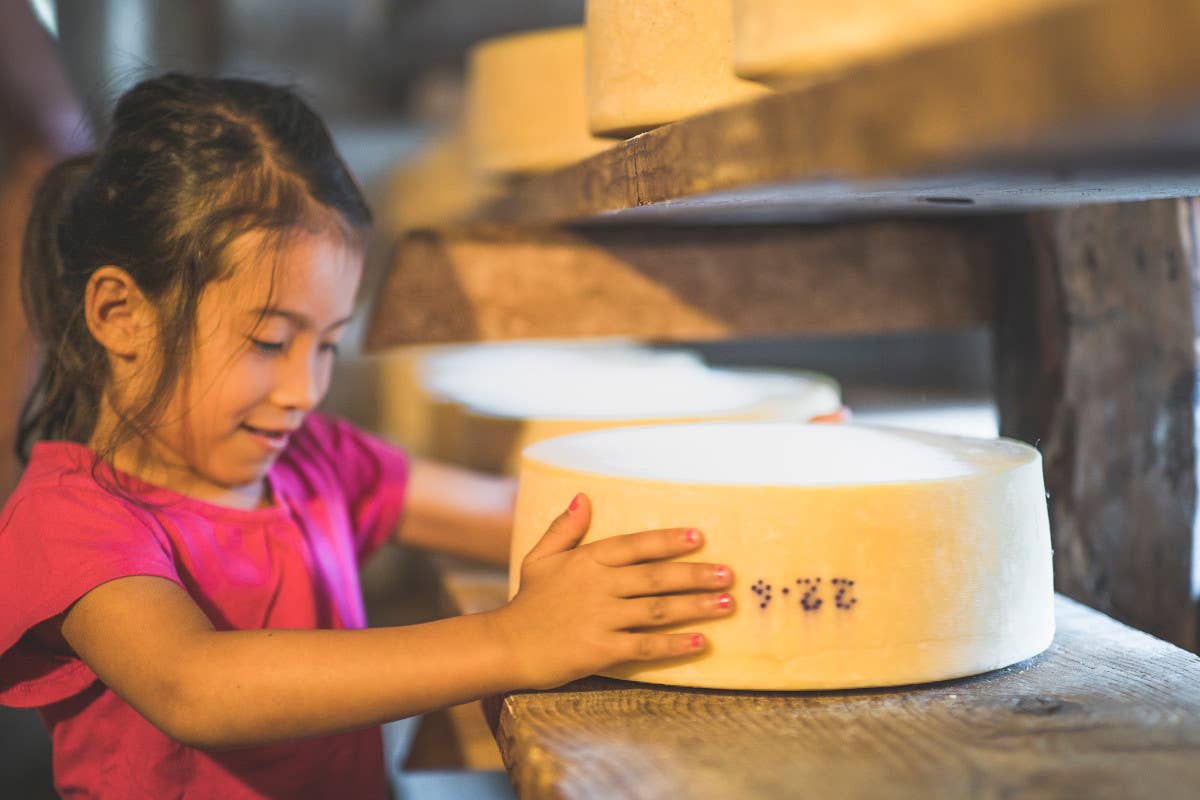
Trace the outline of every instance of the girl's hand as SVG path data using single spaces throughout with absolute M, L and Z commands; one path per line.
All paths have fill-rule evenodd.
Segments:
M 698 654 L 705 646 L 703 635 L 690 633 L 667 634 L 638 631 L 642 628 L 727 616 L 733 609 L 733 598 L 718 591 L 732 585 L 732 571 L 713 564 L 660 562 L 698 550 L 704 541 L 702 532 L 683 528 L 648 531 L 618 536 L 576 547 L 590 525 L 590 501 L 582 493 L 555 521 L 522 563 L 520 589 L 508 605 L 493 613 L 501 635 L 513 653 L 515 676 L 522 688 L 548 689 L 626 661 L 645 661 Z

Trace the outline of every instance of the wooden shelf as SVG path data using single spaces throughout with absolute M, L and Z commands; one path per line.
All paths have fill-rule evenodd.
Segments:
M 1200 658 L 1127 627 L 1072 601 L 1058 597 L 1056 641 L 1045 654 L 1011 667 L 976 677 L 920 686 L 836 692 L 752 692 L 666 687 L 592 677 L 545 692 L 515 692 L 485 703 L 510 775 L 521 799 L 598 796 L 708 798 L 797 796 L 807 788 L 817 797 L 1119 797 L 1192 798 L 1200 775 Z
M 629 785 L 653 785 L 644 795 L 701 797 L 782 796 L 805 781 L 821 783 L 834 796 L 862 794 L 877 775 L 888 774 L 890 793 L 901 798 L 1042 790 L 1056 796 L 1083 796 L 1104 785 L 1120 796 L 1140 786 L 1160 797 L 1191 797 L 1200 769 L 1200 658 L 1059 595 L 1055 642 L 1045 654 L 1014 666 L 975 677 L 920 686 L 834 692 L 750 692 L 662 686 L 591 677 L 549 691 L 515 692 L 483 702 L 510 774 L 523 798 L 558 797 L 568 784 L 588 796 L 611 793 Z M 434 563 L 447 614 L 482 613 L 503 606 L 508 596 L 505 570 L 442 557 Z M 904 759 L 904 770 L 892 770 L 896 727 L 911 729 L 905 741 L 938 741 L 942 749 Z M 841 728 L 848 718 L 856 724 L 855 753 L 842 752 L 847 742 L 828 731 Z M 1165 696 L 1175 713 L 1163 717 Z M 597 751 L 613 755 L 599 763 Z
M 468 229 L 412 232 L 398 243 L 367 330 L 366 351 L 416 343 L 544 338 L 626 336 L 659 341 L 706 340 L 734 337 L 934 330 L 986 325 L 993 319 L 995 290 L 991 234 L 985 228 L 956 221 L 847 223 L 818 230 L 791 226 L 656 228 L 626 226 L 584 229 L 477 226 Z
M 865 66 L 834 78 L 658 128 L 572 166 L 518 182 L 481 213 L 481 221 L 550 224 L 584 221 L 630 223 L 722 223 L 822 221 L 834 218 L 1007 211 L 1038 207 L 1200 195 L 1200 5 L 1192 0 L 1082 0 L 1078 4 L 964 40 Z

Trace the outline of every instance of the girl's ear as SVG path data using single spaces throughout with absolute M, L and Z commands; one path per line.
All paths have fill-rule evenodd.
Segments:
M 85 293 L 85 309 L 87 326 L 94 337 L 112 356 L 133 361 L 148 354 L 155 328 L 155 316 L 153 308 L 129 274 L 117 266 L 102 266 L 91 275 Z

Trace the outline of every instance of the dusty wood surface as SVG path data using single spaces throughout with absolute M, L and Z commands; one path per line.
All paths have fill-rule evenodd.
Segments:
M 544 224 L 614 215 L 616 219 L 709 221 L 827 219 L 832 215 L 1006 208 L 1200 194 L 1200 152 L 1194 126 L 1200 102 L 1200 5 L 1190 0 L 1087 0 L 956 42 L 890 58 L 809 86 L 663 126 L 572 166 L 527 180 L 490 207 L 483 220 Z
M 1129 628 L 1063 597 L 1057 608 L 1059 630 L 1052 648 L 1033 660 L 980 677 L 905 689 L 818 693 L 731 692 L 679 689 L 591 677 L 548 692 L 518 692 L 491 702 L 497 736 L 508 770 L 521 798 L 663 798 L 886 797 L 1193 798 L 1200 783 L 1200 658 Z
M 1194 242 L 1196 219 L 1193 201 L 1163 201 L 1048 211 L 1017 222 L 1002 236 L 1004 297 L 998 331 L 998 400 L 1002 434 L 1038 444 L 1045 459 L 1057 589 L 1136 627 L 1195 650 L 1197 617 L 1191 586 L 1196 506 L 1196 457 L 1194 421 L 1196 366 L 1193 282 L 1198 266 Z
M 987 243 L 972 224 L 924 221 L 843 224 L 813 230 L 794 227 L 528 229 L 499 226 L 410 234 L 400 243 L 367 333 L 366 350 L 422 342 L 623 335 L 662 340 L 699 339 L 812 332 L 827 334 L 923 330 L 988 324 L 993 317 L 994 280 Z

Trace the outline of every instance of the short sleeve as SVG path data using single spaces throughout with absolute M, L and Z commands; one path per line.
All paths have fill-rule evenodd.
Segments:
M 0 517 L 0 705 L 36 707 L 66 699 L 92 684 L 97 678 L 81 660 L 52 653 L 24 635 L 34 626 L 63 612 L 90 590 L 113 579 L 135 575 L 159 576 L 181 583 L 168 548 L 147 523 L 134 514 L 121 499 L 97 487 L 91 490 L 57 485 L 14 496 Z
M 400 521 L 404 508 L 409 477 L 410 460 L 405 450 L 363 431 L 347 421 L 312 412 L 306 420 L 305 431 L 312 442 L 332 464 L 335 479 L 347 501 L 359 562 L 364 561 L 391 537 Z

